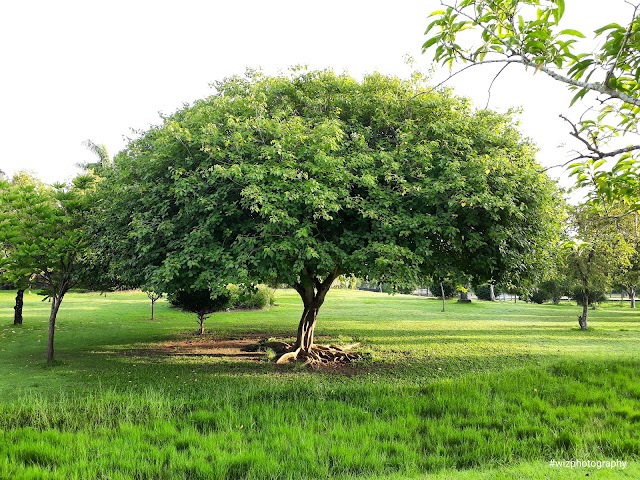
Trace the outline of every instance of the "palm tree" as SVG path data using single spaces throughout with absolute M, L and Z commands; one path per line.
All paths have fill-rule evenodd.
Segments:
M 109 168 L 112 163 L 107 147 L 103 144 L 97 144 L 90 140 L 87 140 L 82 144 L 98 158 L 98 162 L 88 162 L 77 164 L 77 166 L 85 170 L 90 170 L 97 174 L 99 174 Z

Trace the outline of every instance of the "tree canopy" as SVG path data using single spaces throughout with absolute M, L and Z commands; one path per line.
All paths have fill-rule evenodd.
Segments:
M 399 285 L 413 285 L 445 266 L 482 280 L 531 274 L 547 243 L 553 239 L 559 225 L 557 189 L 534 160 L 534 147 L 520 136 L 511 117 L 486 110 L 474 111 L 468 100 L 429 88 L 418 75 L 408 81 L 373 73 L 360 81 L 328 71 L 296 71 L 271 78 L 258 72 L 217 82 L 214 95 L 183 108 L 129 143 L 128 147 L 116 156 L 101 185 L 100 219 L 105 249 L 113 259 L 112 267 L 129 283 L 171 293 L 187 289 L 217 289 L 229 282 L 264 282 L 290 285 L 298 291 L 305 306 L 299 327 L 297 349 L 311 350 L 317 313 L 334 278 L 346 273 Z

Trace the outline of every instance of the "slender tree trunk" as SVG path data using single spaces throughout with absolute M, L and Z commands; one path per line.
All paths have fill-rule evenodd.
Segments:
M 442 312 L 445 312 L 445 293 L 444 289 L 443 282 L 440 282 L 441 295 L 442 301 Z
M 629 292 L 630 304 L 631 308 L 636 308 L 635 288 L 636 287 L 634 287 L 629 290 Z
M 579 318 L 579 324 L 581 329 L 583 330 L 587 330 L 588 326 L 588 307 L 589 301 L 588 294 L 589 293 L 583 292 L 583 299 L 582 314 Z
M 490 301 L 496 301 L 495 291 L 494 286 L 495 285 L 491 283 L 489 284 L 490 290 Z
M 23 321 L 23 305 L 24 289 L 19 289 L 16 294 L 14 310 L 14 325 L 22 325 Z
M 151 301 L 151 320 L 154 320 L 154 307 L 156 299 L 152 298 Z
M 48 340 L 47 361 L 48 363 L 52 363 L 54 360 L 54 345 L 55 325 L 59 308 L 63 298 L 63 295 L 58 295 L 56 294 L 52 296 L 52 301 L 49 322 Z
M 198 314 L 199 326 L 199 335 L 204 335 L 204 324 L 206 316 L 207 315 L 202 314 Z

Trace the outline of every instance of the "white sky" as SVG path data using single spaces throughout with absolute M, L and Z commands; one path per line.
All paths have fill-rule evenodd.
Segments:
M 110 1 L 36 0 L 29 1 L 5 0 L 0 3 L 0 167 L 8 175 L 25 168 L 46 182 L 67 180 L 78 172 L 74 164 L 95 160 L 82 143 L 86 139 L 105 144 L 112 155 L 123 148 L 130 133 L 160 122 L 158 112 L 171 113 L 185 104 L 212 93 L 208 84 L 229 75 L 243 73 L 247 67 L 262 67 L 269 74 L 303 63 L 313 68 L 331 68 L 358 76 L 375 70 L 407 77 L 411 70 L 404 62 L 406 54 L 415 57 L 415 66 L 426 71 L 430 66 L 430 57 L 420 54 L 428 13 L 439 8 L 439 0 L 326 0 L 322 2 L 240 0 L 225 2 L 198 0 L 114 0 Z M 502 111 L 511 106 L 523 106 L 521 130 L 542 148 L 538 159 L 545 166 L 563 163 L 569 157 L 558 145 L 569 141 L 568 130 L 557 114 L 566 113 L 570 93 L 542 75 L 513 68 L 493 86 L 490 107 Z M 607 11 L 598 0 L 567 0 L 566 26 L 581 29 L 586 33 L 610 21 L 626 22 L 629 8 L 622 0 L 607 0 Z M 486 104 L 490 74 L 474 68 L 451 81 L 458 95 L 471 96 L 480 108 Z M 447 73 L 441 66 L 435 78 L 444 79 Z M 550 171 L 555 176 L 567 177 L 560 169 Z

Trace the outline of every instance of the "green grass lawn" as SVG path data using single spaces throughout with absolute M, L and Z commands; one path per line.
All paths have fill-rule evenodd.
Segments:
M 589 332 L 578 330 L 579 307 L 567 304 L 562 306 L 479 302 L 468 304 L 449 302 L 443 314 L 438 300 L 364 292 L 331 291 L 321 311 L 316 335 L 335 343 L 361 342 L 367 359 L 350 368 L 317 370 L 208 355 L 174 355 L 151 353 L 159 343 L 193 337 L 197 327 L 195 316 L 172 310 L 162 301 L 158 302 L 155 321 L 150 320 L 149 300 L 143 293 L 69 294 L 61 305 L 56 336 L 56 364 L 50 368 L 45 362 L 49 304 L 35 294 L 25 295 L 24 326 L 12 326 L 13 292 L 0 292 L 0 478 L 112 479 L 237 478 L 454 478 L 473 479 L 640 478 L 640 314 L 624 304 L 611 304 L 591 312 Z M 284 338 L 294 335 L 302 304 L 293 291 L 278 290 L 275 307 L 265 311 L 218 313 L 207 320 L 206 328 L 211 338 L 240 338 L 247 334 Z M 626 468 L 573 468 L 549 466 L 549 460 L 626 461 Z

